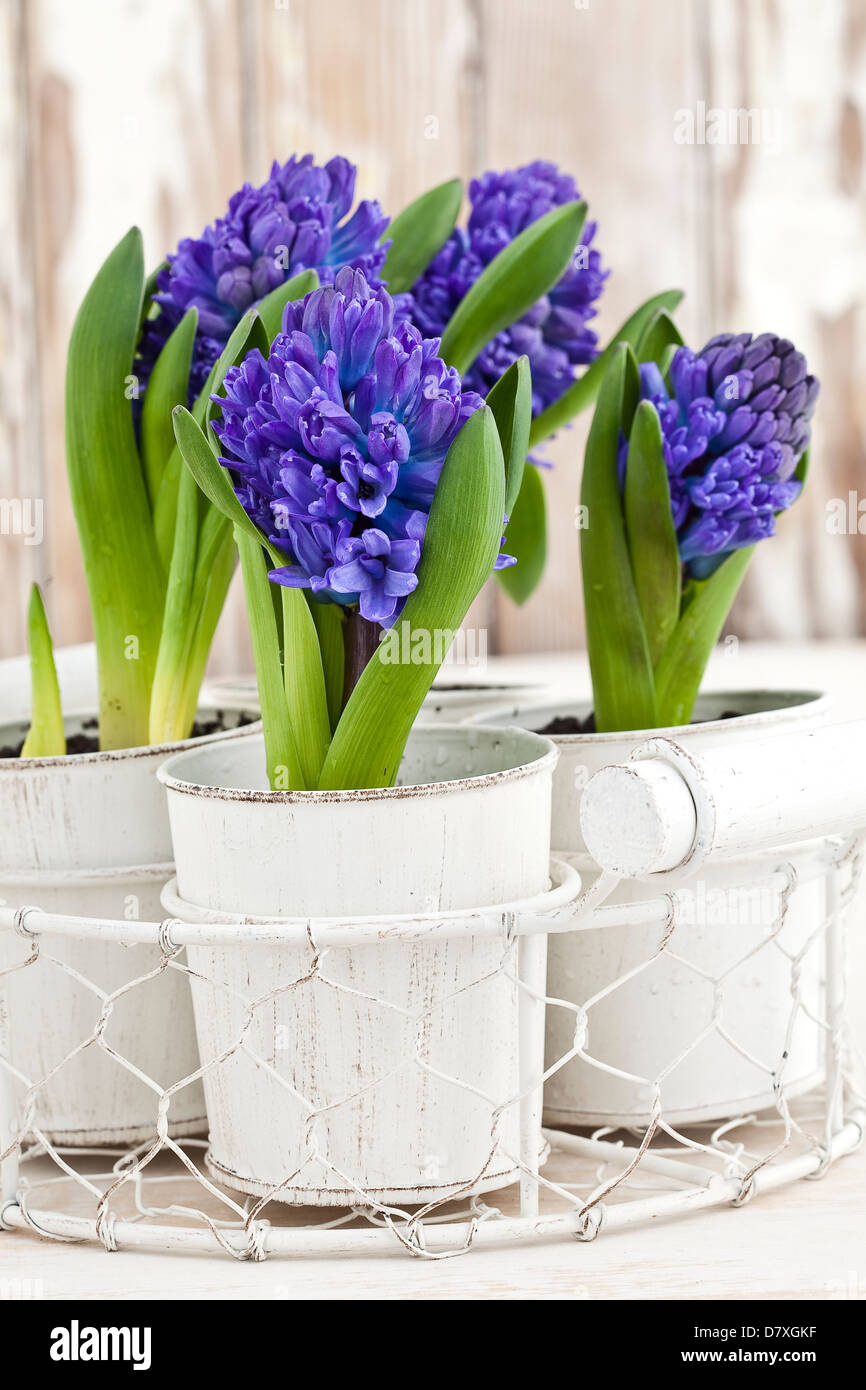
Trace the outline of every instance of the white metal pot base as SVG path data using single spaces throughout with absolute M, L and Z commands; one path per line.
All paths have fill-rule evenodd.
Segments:
M 471 1179 L 423 1204 L 377 1201 L 365 1187 L 363 1174 L 346 1174 L 329 1161 L 325 1125 L 329 1105 L 307 1105 L 309 1142 L 305 1164 L 325 1166 L 357 1200 L 347 1209 L 286 1205 L 280 1194 L 298 1175 L 294 1172 L 256 1199 L 230 1193 L 208 1176 L 204 1141 L 174 1139 L 169 1131 L 172 1099 L 201 1072 L 164 1087 L 150 1077 L 155 1113 L 153 1140 L 123 1153 L 106 1174 L 106 1154 L 59 1149 L 37 1126 L 39 1082 L 31 1083 L 23 1123 L 14 1118 L 8 1065 L 0 1054 L 0 1133 L 14 1136 L 1 1152 L 0 1226 L 64 1240 L 100 1240 L 105 1247 L 224 1252 L 238 1259 L 262 1259 L 272 1254 L 352 1253 L 390 1241 L 416 1257 L 443 1258 L 463 1253 L 476 1244 L 523 1238 L 592 1237 L 635 1223 L 714 1206 L 737 1205 L 799 1178 L 822 1176 L 832 1162 L 857 1147 L 866 1126 L 866 1102 L 856 1087 L 847 1054 L 843 1015 L 842 916 L 855 888 L 859 843 L 827 840 L 813 862 L 828 884 L 828 914 L 816 922 L 809 948 L 823 953 L 826 987 L 820 1013 L 798 993 L 802 958 L 790 959 L 790 1030 L 799 1020 L 817 1030 L 825 1054 L 826 1087 L 795 1102 L 785 1083 L 785 1056 L 752 1060 L 767 1075 L 775 1110 L 683 1131 L 672 1123 L 662 1104 L 663 1076 L 642 1077 L 648 1096 L 646 1121 L 624 1130 L 579 1135 L 549 1130 L 550 1160 L 539 1164 L 541 1088 L 550 1075 L 577 1056 L 604 1069 L 591 1052 L 592 999 L 580 1005 L 546 997 L 543 970 L 545 936 L 575 930 L 602 931 L 623 921 L 623 909 L 604 904 L 620 880 L 606 873 L 581 894 L 578 873 L 562 861 L 551 862 L 552 889 L 533 900 L 484 908 L 397 918 L 231 921 L 142 923 L 76 919 L 25 910 L 0 912 L 0 928 L 13 928 L 33 941 L 35 969 L 41 933 L 156 943 L 169 969 L 186 970 L 181 953 L 188 944 L 307 944 L 311 958 L 310 974 L 325 974 L 330 953 L 397 938 L 428 942 L 473 934 L 502 942 L 501 970 L 513 983 L 520 997 L 520 1092 L 507 1097 L 476 1094 L 490 1112 L 490 1149 Z M 575 1017 L 574 1046 L 545 1071 L 539 1050 L 544 1010 L 566 1007 Z M 677 890 L 628 905 L 627 920 L 660 924 L 658 952 L 666 949 L 677 917 Z M 520 1175 L 519 1188 L 481 1197 L 497 1160 Z M 520 1148 L 514 1153 L 501 1145 L 502 1115 L 513 1107 L 520 1111 Z M 419 1050 L 400 1063 L 429 1070 L 445 1087 L 466 1085 L 437 1071 Z M 764 865 L 767 875 L 787 883 L 786 862 L 781 854 Z M 219 1066 L 245 1045 L 244 1036 L 204 1066 Z M 398 1001 L 376 998 L 377 1006 L 405 1013 Z M 780 929 L 786 897 L 780 894 Z

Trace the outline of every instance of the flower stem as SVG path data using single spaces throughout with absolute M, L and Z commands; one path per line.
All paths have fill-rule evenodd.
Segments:
M 363 618 L 357 610 L 347 609 L 344 629 L 345 661 L 342 706 L 345 707 L 363 672 L 379 645 L 380 635 L 380 626 Z

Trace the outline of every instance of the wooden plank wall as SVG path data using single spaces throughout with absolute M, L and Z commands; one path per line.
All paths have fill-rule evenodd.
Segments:
M 688 289 L 682 330 L 696 344 L 723 328 L 773 329 L 796 338 L 824 382 L 809 494 L 758 558 L 730 625 L 739 636 L 853 635 L 863 631 L 866 554 L 858 536 L 827 533 L 826 500 L 866 488 L 862 448 L 866 422 L 866 202 L 862 127 L 866 116 L 866 9 L 857 0 L 666 0 L 662 6 L 639 0 L 75 0 L 0 0 L 0 499 L 44 498 L 45 543 L 26 546 L 21 535 L 0 535 L 0 656 L 21 652 L 27 586 L 34 576 L 45 582 L 57 640 L 70 643 L 89 636 L 89 619 L 64 473 L 62 405 L 65 347 L 77 303 L 107 250 L 133 220 L 143 227 L 150 261 L 213 218 L 242 179 L 260 180 L 272 158 L 310 149 L 323 159 L 338 150 L 358 163 L 360 191 L 395 212 L 422 189 L 446 177 L 548 156 L 574 172 L 599 224 L 598 242 L 612 271 L 599 321 L 604 336 L 649 292 L 676 283 Z M 582 643 L 575 508 L 586 425 L 578 425 L 549 449 L 550 564 L 539 594 L 519 611 L 493 589 L 478 602 L 473 621 L 487 627 L 491 651 L 567 650 Z M 676 112 L 699 105 L 763 111 L 765 138 L 750 143 L 685 145 L 675 141 Z M 218 637 L 214 665 L 227 671 L 249 663 L 239 594 L 234 594 Z

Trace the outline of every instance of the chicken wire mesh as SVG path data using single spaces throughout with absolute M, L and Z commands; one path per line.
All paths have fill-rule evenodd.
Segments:
M 660 895 L 603 874 L 583 890 L 573 868 L 554 861 L 550 893 L 518 907 L 384 920 L 195 925 L 172 918 L 159 924 L 79 920 L 28 908 L 0 910 L 0 1093 L 2 1193 L 0 1225 L 60 1240 L 98 1239 L 104 1246 L 220 1250 L 237 1259 L 344 1250 L 391 1240 L 417 1258 L 444 1259 L 492 1239 L 569 1234 L 585 1240 L 633 1222 L 721 1204 L 737 1205 L 797 1177 L 817 1177 L 862 1139 L 865 1104 L 844 1013 L 844 924 L 860 878 L 861 842 L 832 839 L 792 855 L 755 860 L 748 883 L 769 893 L 774 912 L 744 956 L 713 965 L 688 959 L 680 943 L 693 939 L 697 900 L 688 883 Z M 51 1103 L 70 1066 L 96 1054 L 134 1079 L 150 1098 L 152 1133 L 134 1145 L 69 1145 L 50 1128 Z M 113 1045 L 113 1022 L 137 991 L 157 989 L 178 972 L 189 981 L 196 1004 L 202 1064 L 182 1077 L 154 1077 Z M 661 965 L 688 970 L 705 992 L 707 1008 L 691 1038 L 649 1072 L 646 1047 L 629 1034 L 628 988 Z M 90 1022 L 47 1070 L 31 1075 L 22 1066 L 28 1043 L 14 1009 L 15 981 L 37 972 L 45 993 L 52 973 L 80 997 L 90 1000 Z M 756 1070 L 767 1082 L 762 1105 L 695 1120 L 668 1101 L 669 1085 L 709 1040 Z M 774 1056 L 758 1056 L 724 1009 L 736 972 L 769 952 L 785 972 L 785 1002 Z M 546 993 L 546 943 L 597 943 L 616 931 L 637 943 L 638 956 L 602 983 L 569 999 Z M 296 1006 L 314 991 L 353 1010 L 356 1030 L 375 1013 L 391 1047 L 377 1050 L 364 1032 L 352 1034 L 342 1074 L 354 1079 L 339 1095 L 322 1082 L 321 1057 L 344 1039 L 318 1038 L 311 1052 L 299 1039 L 317 1015 Z M 598 1122 L 591 1087 L 567 1128 L 541 1128 L 541 1099 L 575 1068 L 583 1075 L 632 1088 L 644 1109 Z M 212 1150 L 229 1136 L 235 1153 L 261 1155 L 260 1135 L 291 1128 L 294 1141 L 275 1152 L 295 1155 L 283 1171 L 260 1175 L 246 1193 Z M 371 1173 L 377 1141 L 388 1154 L 433 1152 L 434 1165 L 400 1201 Z M 76 966 L 72 946 L 96 940 L 126 954 L 130 978 L 110 992 Z M 448 1128 L 456 1113 L 472 1130 L 472 1170 L 449 1174 L 435 1153 L 435 1124 Z M 212 1135 L 177 1136 L 172 1130 L 172 1105 L 203 1080 Z M 417 989 L 424 969 L 441 973 L 449 949 L 480 944 L 455 985 L 431 996 Z M 514 1050 L 491 1070 L 472 1018 L 497 1016 L 501 1030 L 486 1041 L 510 1035 Z M 376 1105 L 387 1095 L 420 1100 L 434 1128 L 415 1144 L 421 1121 Z M 819 1065 L 801 1077 L 788 1077 L 795 1042 L 809 1037 Z M 619 1022 L 617 1049 L 595 1048 L 596 1019 L 612 1007 Z M 808 920 L 794 942 L 786 937 L 793 900 L 811 884 Z M 237 953 L 264 951 L 258 968 L 242 967 L 249 989 L 237 988 Z M 204 1024 L 218 998 L 229 1003 L 222 1037 Z M 441 1019 L 452 1019 L 450 1070 L 443 1068 Z M 278 1026 L 287 1030 L 284 1057 L 262 1046 Z M 254 1074 L 268 1083 L 245 1109 L 243 1092 Z M 373 966 L 360 978 L 345 963 L 372 951 Z M 382 955 L 400 951 L 407 957 L 396 975 Z M 220 1084 L 241 1061 L 245 1069 L 233 1090 Z M 142 951 L 153 954 L 145 970 L 135 965 Z M 369 984 L 385 968 L 380 992 Z M 284 954 L 274 981 L 274 952 Z M 263 971 L 271 987 L 254 988 Z M 364 1126 L 382 1129 L 375 1143 Z M 715 1078 L 704 1076 L 707 1101 Z

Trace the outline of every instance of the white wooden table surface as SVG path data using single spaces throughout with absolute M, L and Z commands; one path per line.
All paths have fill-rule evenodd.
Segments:
M 223 1255 L 163 1255 L 60 1244 L 21 1233 L 0 1233 L 0 1299 L 28 1292 L 49 1299 L 497 1299 L 619 1299 L 866 1298 L 866 1149 L 837 1163 L 820 1182 L 801 1182 L 739 1208 L 723 1208 L 698 1216 L 610 1233 L 587 1245 L 570 1239 L 472 1250 L 461 1259 L 433 1262 L 412 1259 L 397 1249 L 362 1257 L 277 1259 L 261 1264 L 239 1263 Z M 707 685 L 717 688 L 819 686 L 836 694 L 838 719 L 866 716 L 866 643 L 774 647 L 741 643 L 733 655 L 722 648 L 713 659 Z M 542 661 L 511 658 L 489 663 L 486 675 L 546 676 L 585 692 L 587 683 L 585 658 L 560 657 Z M 850 995 L 852 1014 L 861 1045 L 866 1037 L 866 936 L 860 915 L 852 933 Z

